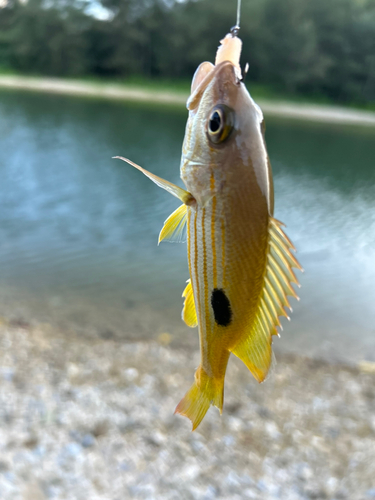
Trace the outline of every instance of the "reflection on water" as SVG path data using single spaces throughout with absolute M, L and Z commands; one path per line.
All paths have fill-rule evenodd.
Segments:
M 179 183 L 179 161 L 186 116 L 184 111 L 64 97 L 5 92 L 0 94 L 0 315 L 28 320 L 48 321 L 65 328 L 127 338 L 154 337 L 166 329 L 180 342 L 197 345 L 196 332 L 185 327 L 180 321 L 181 293 L 188 276 L 185 245 L 156 244 L 158 233 L 165 219 L 179 203 L 136 171 L 111 157 L 121 153 L 173 182 Z M 267 140 L 275 177 L 276 217 L 288 224 L 288 233 L 298 248 L 298 256 L 305 269 L 300 292 L 301 302 L 296 303 L 292 321 L 276 342 L 278 348 L 334 357 L 375 359 L 375 258 L 375 170 L 375 130 L 273 120 L 268 120 Z
M 375 360 L 375 292 L 373 286 L 375 279 L 374 245 L 375 241 L 375 172 L 373 167 L 375 156 L 375 130 L 365 130 L 357 128 L 302 124 L 287 125 L 280 122 L 269 127 L 269 148 L 274 167 L 277 198 L 276 216 L 286 222 L 290 233 L 298 249 L 300 259 L 305 269 L 305 273 L 301 280 L 303 287 L 300 292 L 302 302 L 296 306 L 292 321 L 282 339 L 282 343 L 286 348 L 350 359 L 361 356 Z

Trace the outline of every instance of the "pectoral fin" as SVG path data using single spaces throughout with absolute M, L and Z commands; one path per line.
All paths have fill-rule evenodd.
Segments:
M 184 204 L 188 205 L 192 204 L 195 200 L 193 196 L 190 193 L 176 185 L 157 176 L 146 170 L 130 160 L 120 156 L 116 156 L 115 159 L 119 159 L 126 162 L 134 167 L 139 170 L 156 184 L 170 193 L 174 196 L 181 200 Z
M 255 378 L 261 382 L 267 377 L 272 361 L 272 336 L 278 334 L 276 327 L 281 326 L 279 316 L 288 316 L 284 308 L 287 307 L 291 309 L 287 296 L 289 295 L 299 299 L 290 283 L 299 283 L 292 269 L 293 267 L 302 271 L 302 268 L 293 254 L 294 246 L 281 228 L 282 224 L 271 217 L 269 229 L 269 241 L 266 272 L 264 278 L 263 288 L 259 301 L 257 313 L 248 330 L 245 330 L 242 337 L 238 343 L 231 351 L 244 362 Z
M 187 211 L 187 206 L 184 204 L 178 208 L 167 218 L 159 235 L 158 245 L 161 241 L 166 240 L 172 242 L 182 242 L 186 241 L 186 233 Z

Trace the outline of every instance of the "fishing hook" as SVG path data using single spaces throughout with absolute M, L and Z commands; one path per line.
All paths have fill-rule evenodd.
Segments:
M 249 63 L 247 63 L 246 62 L 245 67 L 243 71 L 243 75 L 240 81 L 243 83 L 245 82 L 245 79 L 247 75 L 249 68 Z

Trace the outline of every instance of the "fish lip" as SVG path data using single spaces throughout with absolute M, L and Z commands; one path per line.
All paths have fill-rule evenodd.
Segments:
M 200 102 L 201 98 L 207 87 L 211 82 L 220 72 L 225 71 L 228 67 L 231 69 L 234 81 L 233 83 L 237 84 L 241 84 L 241 79 L 239 78 L 238 71 L 233 63 L 229 61 L 224 61 L 213 68 L 205 77 L 196 88 L 189 97 L 186 105 L 188 110 L 191 111 L 195 110 L 198 106 Z

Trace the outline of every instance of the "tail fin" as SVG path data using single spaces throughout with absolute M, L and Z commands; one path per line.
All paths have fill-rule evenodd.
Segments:
M 216 379 L 207 375 L 203 368 L 199 366 L 195 374 L 195 381 L 194 383 L 176 407 L 175 414 L 180 414 L 187 417 L 191 420 L 193 425 L 192 430 L 195 430 L 203 419 L 211 404 L 219 408 L 221 414 L 222 413 L 224 390 L 224 379 Z

